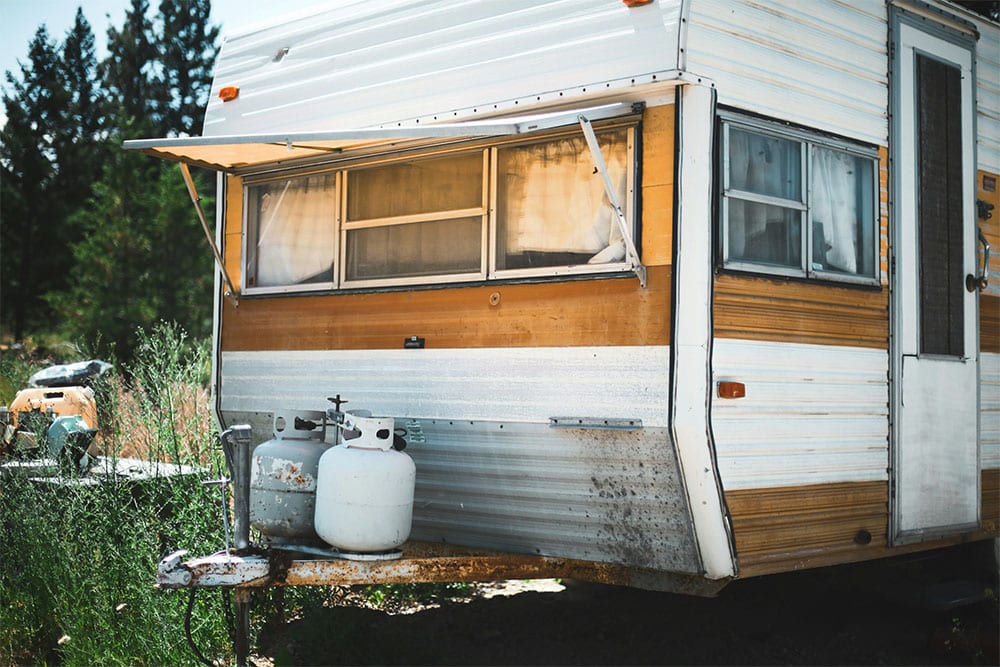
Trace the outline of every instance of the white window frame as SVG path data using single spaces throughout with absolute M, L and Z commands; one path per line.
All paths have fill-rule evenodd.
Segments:
M 489 227 L 489 194 L 490 176 L 488 150 L 482 150 L 482 194 L 480 207 L 449 210 L 384 218 L 367 219 L 348 222 L 347 201 L 348 196 L 347 173 L 355 169 L 360 170 L 374 165 L 363 164 L 342 171 L 340 181 L 343 185 L 339 193 L 340 209 L 338 268 L 339 285 L 344 289 L 374 287 L 389 285 L 413 285 L 464 282 L 486 279 L 487 265 L 486 241 Z M 349 231 L 361 229 L 427 222 L 454 220 L 479 216 L 481 221 L 480 238 L 480 267 L 478 271 L 461 273 L 431 274 L 418 276 L 371 279 L 349 279 L 347 275 L 347 235 Z M 417 161 L 422 158 L 433 159 L 441 155 L 433 153 L 409 157 L 407 161 Z M 459 155 L 466 151 L 453 151 L 449 155 Z M 382 166 L 393 164 L 389 162 L 378 164 Z
M 880 214 L 879 157 L 877 149 L 774 122 L 730 112 L 719 112 L 719 119 L 721 124 L 720 161 L 721 165 L 719 223 L 721 264 L 723 269 L 760 274 L 867 285 L 880 285 Z M 811 177 L 813 151 L 817 148 L 827 149 L 847 154 L 870 163 L 871 167 L 869 226 L 867 237 L 871 242 L 869 259 L 872 269 L 871 275 L 831 271 L 814 268 L 812 259 L 813 207 L 809 204 L 814 200 Z M 730 188 L 730 131 L 733 127 L 738 129 L 798 143 L 800 147 L 800 196 L 798 200 L 763 195 Z M 734 199 L 754 203 L 767 204 L 799 211 L 801 224 L 800 243 L 800 263 L 798 267 L 784 266 L 731 257 L 729 234 L 729 202 Z
M 553 140 L 567 136 L 584 136 L 579 127 L 569 126 L 516 139 L 473 140 L 474 146 L 430 147 L 420 151 L 381 155 L 344 164 L 317 165 L 307 169 L 280 173 L 258 173 L 244 177 L 243 192 L 242 294 L 263 295 L 422 285 L 431 286 L 443 284 L 592 275 L 637 271 L 628 254 L 620 262 L 498 270 L 497 265 L 497 156 L 500 148 L 514 147 Z M 259 287 L 247 285 L 250 270 L 248 248 L 253 241 L 249 224 L 249 190 L 256 185 L 335 171 L 337 211 L 331 211 L 331 241 L 334 245 L 334 282 Z M 483 156 L 483 199 L 481 207 L 347 222 L 347 173 L 352 170 L 454 154 L 466 153 L 481 149 Z M 372 279 L 347 279 L 347 232 L 357 229 L 472 217 L 482 216 L 480 271 L 475 272 Z M 598 135 L 605 131 L 625 129 L 627 133 L 627 173 L 626 198 L 620 205 L 633 239 L 636 232 L 636 182 L 638 171 L 635 146 L 639 120 L 624 119 L 616 123 L 595 128 Z
M 341 226 L 340 205 L 336 206 L 331 213 L 332 232 L 330 237 L 335 262 L 332 281 L 311 283 L 297 283 L 285 285 L 265 286 L 249 285 L 248 280 L 251 274 L 250 257 L 250 245 L 256 242 L 251 233 L 249 206 L 251 188 L 258 185 L 312 176 L 323 171 L 311 170 L 282 175 L 278 177 L 270 176 L 261 177 L 249 176 L 245 177 L 242 186 L 243 208 L 241 255 L 241 293 L 247 295 L 258 295 L 329 291 L 336 289 L 339 281 L 340 261 L 339 235 L 334 231 Z M 342 190 L 343 171 L 335 171 L 335 201 L 340 202 Z

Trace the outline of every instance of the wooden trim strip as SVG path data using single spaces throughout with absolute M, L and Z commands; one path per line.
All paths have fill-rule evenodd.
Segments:
M 834 483 L 830 484 L 727 491 L 726 498 L 731 515 L 741 578 L 879 558 L 949 546 L 964 542 L 1000 536 L 1000 468 L 982 471 L 982 528 L 974 532 L 943 539 L 895 547 L 888 546 L 888 483 L 884 481 Z M 863 544 L 861 531 L 867 531 L 871 542 Z
M 649 267 L 647 289 L 642 289 L 634 277 L 525 284 L 508 284 L 385 292 L 313 295 L 278 298 L 244 298 L 237 309 L 223 308 L 221 351 L 390 349 L 402 348 L 404 339 L 414 335 L 425 338 L 427 347 L 440 348 L 669 345 L 671 301 L 671 267 Z
M 725 274 L 717 276 L 715 287 L 715 336 L 723 338 L 736 338 L 767 341 L 836 345 L 888 349 L 888 289 L 874 290 L 759 277 Z

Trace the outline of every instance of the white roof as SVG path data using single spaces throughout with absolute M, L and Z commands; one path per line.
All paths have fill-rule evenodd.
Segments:
M 619 88 L 675 79 L 679 64 L 681 0 L 659 0 L 632 9 L 619 0 L 343 0 L 332 7 L 294 16 L 289 20 L 227 36 L 219 54 L 203 129 L 204 136 L 219 136 L 314 131 L 349 128 L 453 122 L 577 100 Z M 218 99 L 219 89 L 230 86 L 239 87 L 239 97 L 226 103 Z

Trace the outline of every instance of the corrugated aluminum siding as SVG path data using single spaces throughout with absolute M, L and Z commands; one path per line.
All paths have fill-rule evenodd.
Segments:
M 725 489 L 761 488 L 837 482 L 887 480 L 888 450 L 888 356 L 885 351 L 863 348 L 716 339 L 713 352 L 714 381 L 735 380 L 746 383 L 745 399 L 713 399 L 712 421 L 721 478 Z
M 228 352 L 221 353 L 221 407 L 223 411 L 324 410 L 330 406 L 326 398 L 339 392 L 352 403 L 347 408 L 365 408 L 377 414 L 406 417 L 546 423 L 553 416 L 580 416 L 641 419 L 646 426 L 667 426 L 669 356 L 667 346 L 608 347 L 436 349 L 411 350 Z
M 700 571 L 686 493 L 667 425 L 669 347 L 627 347 L 267 352 L 222 352 L 221 410 L 227 423 L 252 422 L 257 442 L 270 438 L 270 411 L 323 410 L 331 404 L 325 398 L 339 393 L 350 402 L 343 409 L 367 409 L 397 418 L 397 425 L 408 429 L 408 452 L 417 464 L 414 538 L 692 573 Z M 641 419 L 643 428 L 628 430 L 550 427 L 549 416 Z
M 360 0 L 272 26 L 227 37 L 219 54 L 203 135 L 213 135 L 367 127 L 402 121 L 434 122 L 496 111 L 494 104 L 507 111 L 538 102 L 552 103 L 595 92 L 582 88 L 615 81 L 620 85 L 648 82 L 648 75 L 677 70 L 680 0 L 663 0 L 631 10 L 618 0 Z M 222 86 L 239 86 L 237 99 L 223 104 L 216 95 Z
M 417 466 L 413 537 L 525 553 L 537 553 L 695 574 L 699 569 L 688 505 L 676 458 L 666 428 L 650 428 L 628 431 L 550 428 L 546 425 L 418 420 L 424 439 L 407 447 Z M 398 423 L 412 429 L 412 422 Z
M 888 144 L 887 10 L 882 2 L 825 2 L 793 0 L 758 1 L 750 0 L 690 0 L 690 17 L 686 34 L 686 71 L 715 80 L 719 104 L 727 105 L 882 146 Z

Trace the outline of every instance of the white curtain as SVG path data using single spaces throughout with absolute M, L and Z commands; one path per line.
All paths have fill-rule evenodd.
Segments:
M 601 261 L 614 261 L 624 256 L 624 249 L 614 210 L 607 199 L 602 176 L 597 172 L 588 147 L 582 138 L 573 138 L 502 150 L 501 155 L 500 178 L 503 217 L 501 249 L 509 255 L 530 251 L 584 253 L 594 254 L 612 248 Z M 612 182 L 617 185 L 619 201 L 625 202 L 627 182 L 627 159 L 626 132 L 600 136 L 600 144 Z
M 254 242 L 257 256 L 255 286 L 277 286 L 311 282 L 331 282 L 334 259 L 334 245 L 336 200 L 335 175 L 328 174 L 287 180 L 256 186 L 256 204 L 257 234 Z
M 811 208 L 813 224 L 813 262 L 823 269 L 854 273 L 858 273 L 857 258 L 858 205 L 856 196 L 859 174 L 857 158 L 841 152 L 816 147 L 813 151 L 811 179 Z

